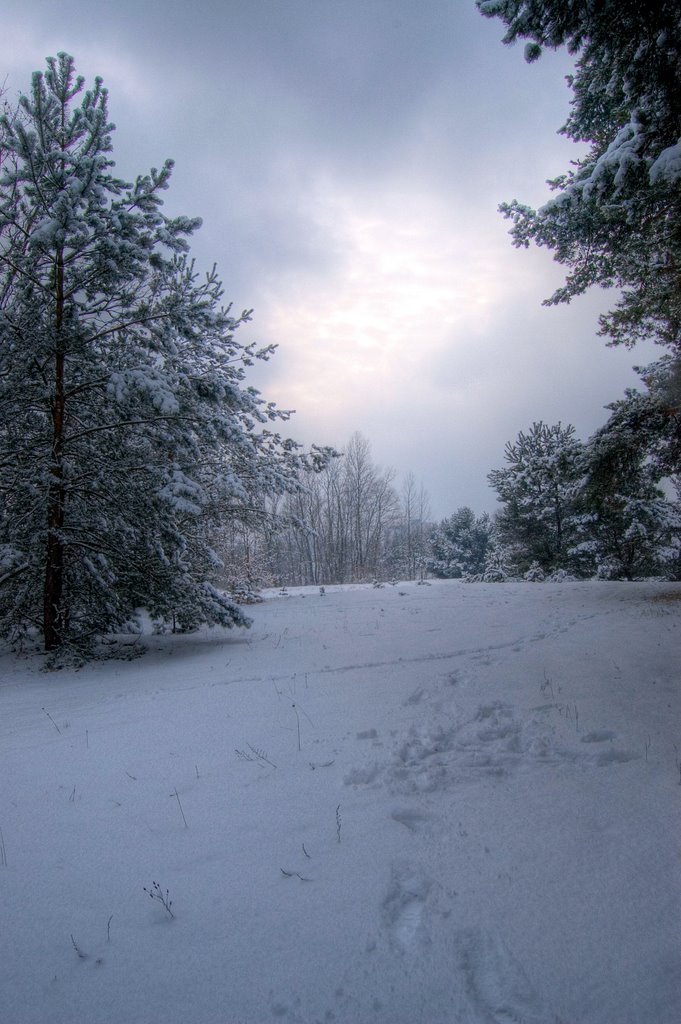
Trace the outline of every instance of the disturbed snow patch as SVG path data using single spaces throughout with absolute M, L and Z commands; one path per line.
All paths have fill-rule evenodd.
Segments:
M 343 777 L 346 785 L 387 786 L 391 792 L 404 796 L 432 793 L 462 783 L 487 777 L 502 779 L 533 764 L 557 767 L 603 767 L 626 763 L 641 756 L 631 751 L 611 746 L 617 733 L 606 729 L 578 735 L 578 719 L 567 715 L 565 704 L 546 704 L 524 711 L 498 700 L 477 706 L 471 715 L 454 704 L 420 724 L 411 724 L 404 734 L 396 740 L 391 756 L 385 764 L 375 761 L 352 769 Z M 608 743 L 606 749 L 598 749 L 599 745 Z M 583 743 L 596 748 L 585 750 Z

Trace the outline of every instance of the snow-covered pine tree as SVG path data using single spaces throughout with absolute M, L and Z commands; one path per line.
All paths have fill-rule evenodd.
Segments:
M 567 47 L 576 57 L 575 73 L 567 79 L 572 91 L 572 111 L 561 132 L 571 139 L 588 145 L 588 150 L 567 173 L 550 182 L 557 195 L 538 211 L 516 201 L 501 206 L 513 223 L 512 235 L 517 246 L 536 244 L 553 250 L 555 260 L 569 269 L 566 280 L 547 303 L 567 302 L 593 285 L 623 289 L 613 310 L 601 318 L 601 333 L 615 343 L 633 344 L 645 336 L 678 349 L 681 345 L 681 107 L 681 19 L 678 0 L 602 0 L 598 3 L 557 0 L 476 0 L 484 16 L 501 18 L 507 28 L 504 43 L 526 39 L 525 59 L 535 61 L 543 48 Z
M 628 389 L 624 398 L 610 405 L 611 414 L 607 422 L 586 442 L 584 463 L 585 475 L 580 493 L 582 542 L 577 546 L 579 553 L 592 559 L 599 576 L 606 578 L 629 579 L 660 574 L 678 578 L 681 567 L 681 506 L 667 497 L 661 485 L 665 479 L 673 480 L 681 460 L 681 427 L 677 409 L 669 406 L 668 381 L 670 355 L 640 371 L 647 390 Z
M 68 645 L 81 650 L 105 633 L 125 628 L 142 606 L 154 617 L 187 629 L 201 622 L 228 626 L 247 622 L 239 608 L 210 583 L 217 562 L 207 538 L 221 520 L 260 513 L 263 494 L 296 486 L 300 465 L 323 465 L 329 453 L 315 448 L 307 455 L 266 425 L 287 416 L 243 383 L 245 367 L 271 352 L 239 344 L 234 333 L 251 315 L 234 316 L 222 304 L 222 287 L 215 270 L 200 278 L 189 258 L 187 240 L 200 221 L 163 216 L 161 193 L 168 187 L 172 161 L 129 184 L 112 175 L 112 129 L 101 79 L 86 91 L 70 56 L 61 54 L 33 77 L 31 94 L 21 98 L 18 112 L 0 122 L 0 626 L 5 637 L 37 632 L 50 652 Z
M 428 570 L 439 578 L 460 578 L 464 576 L 482 574 L 485 568 L 487 552 L 492 532 L 492 523 L 488 514 L 484 513 L 479 517 L 468 507 L 460 507 L 451 517 L 441 521 L 430 536 L 430 541 L 432 556 L 427 563 Z
M 567 78 L 572 91 L 571 112 L 560 133 L 589 147 L 567 172 L 549 183 L 556 195 L 537 211 L 515 200 L 500 207 L 513 223 L 511 234 L 517 247 L 546 246 L 567 270 L 566 282 L 545 303 L 568 302 L 594 285 L 618 290 L 619 298 L 611 311 L 600 317 L 600 332 L 612 344 L 632 345 L 644 338 L 668 346 L 671 356 L 656 364 L 657 383 L 668 391 L 667 422 L 662 407 L 647 419 L 646 435 L 654 451 L 674 432 L 681 391 L 681 40 L 681 13 L 678 0 L 602 0 L 598 3 L 558 0 L 475 0 L 484 16 L 499 18 L 506 25 L 505 44 L 526 39 L 525 56 L 530 63 L 540 57 L 542 48 L 566 47 L 576 57 L 575 73 Z M 681 472 L 678 458 L 672 472 Z M 658 441 L 653 435 L 654 425 L 659 431 Z
M 568 553 L 575 536 L 575 497 L 580 476 L 583 447 L 571 425 L 564 427 L 560 424 L 549 426 L 539 420 L 526 432 L 521 431 L 515 442 L 507 443 L 504 456 L 507 466 L 489 473 L 488 478 L 502 506 L 495 520 L 496 537 L 521 573 L 526 572 L 534 561 L 546 572 L 568 567 Z

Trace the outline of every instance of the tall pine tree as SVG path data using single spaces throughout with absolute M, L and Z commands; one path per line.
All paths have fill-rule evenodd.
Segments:
M 539 57 L 543 47 L 565 47 L 576 56 L 575 73 L 567 79 L 572 91 L 572 111 L 561 132 L 572 140 L 587 144 L 587 153 L 566 173 L 550 183 L 557 195 L 537 211 L 515 200 L 501 208 L 513 222 L 512 236 L 517 247 L 532 243 L 552 249 L 555 259 L 569 270 L 565 283 L 547 302 L 566 302 L 595 284 L 621 289 L 621 296 L 611 312 L 601 317 L 601 332 L 613 342 L 631 345 L 643 337 L 680 349 L 681 345 L 681 17 L 678 0 L 572 0 L 476 0 L 484 16 L 500 18 L 507 27 L 505 43 L 526 39 L 525 56 L 531 62 Z
M 83 650 L 97 637 L 126 626 L 142 606 L 155 618 L 186 629 L 202 622 L 228 626 L 247 622 L 239 608 L 209 582 L 217 561 L 207 537 L 224 518 L 246 517 L 262 508 L 261 495 L 294 487 L 299 466 L 325 463 L 326 453 L 315 448 L 308 457 L 267 425 L 286 416 L 243 382 L 246 365 L 271 353 L 238 343 L 234 334 L 250 313 L 235 317 L 222 304 L 222 286 L 214 270 L 200 278 L 188 256 L 188 238 L 201 222 L 162 215 L 162 192 L 168 187 L 172 161 L 128 184 L 114 176 L 106 91 L 99 79 L 86 91 L 70 56 L 61 54 L 33 77 L 31 95 L 22 97 L 16 114 L 0 121 L 0 629 L 13 637 L 37 630 L 49 652 L 67 645 Z

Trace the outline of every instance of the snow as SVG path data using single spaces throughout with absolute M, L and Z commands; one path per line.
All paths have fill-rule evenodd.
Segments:
M 677 1024 L 681 1018 L 679 837 L 681 724 L 678 664 L 681 585 L 656 583 L 469 584 L 449 581 L 273 592 L 253 610 L 252 630 L 148 637 L 145 657 L 44 674 L 33 657 L 0 660 L 0 880 L 3 914 L 0 942 L 2 1019 L 13 1024 L 256 1024 L 272 1021 L 305 1024 Z M 154 894 L 154 883 L 171 904 L 172 918 Z
M 661 181 L 667 180 L 671 182 L 676 181 L 681 177 L 681 138 L 677 143 L 664 149 L 652 165 L 650 169 L 650 180 L 654 183 Z

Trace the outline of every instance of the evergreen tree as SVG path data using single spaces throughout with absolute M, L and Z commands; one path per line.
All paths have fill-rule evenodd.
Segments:
M 488 478 L 503 506 L 496 518 L 497 541 L 504 548 L 506 557 L 510 555 L 519 571 L 525 573 L 535 561 L 544 572 L 569 566 L 569 548 L 575 537 L 575 495 L 580 476 L 583 446 L 575 436 L 574 427 L 558 425 L 549 426 L 540 421 L 534 423 L 527 433 L 521 431 L 516 441 L 507 443 L 505 450 L 506 467 L 490 472 Z
M 242 383 L 246 365 L 270 354 L 236 342 L 235 331 L 251 314 L 235 317 L 222 304 L 222 287 L 214 269 L 201 279 L 188 256 L 188 238 L 200 222 L 183 217 L 170 219 L 161 214 L 162 192 L 168 187 L 172 161 L 129 184 L 114 176 L 106 91 L 99 79 L 86 91 L 70 56 L 61 54 L 33 77 L 31 95 L 22 97 L 17 115 L 0 120 L 0 439 L 0 626 L 6 636 L 39 630 L 49 652 L 70 645 L 82 649 L 94 638 L 126 626 L 141 606 L 154 617 L 188 629 L 199 623 L 245 624 L 241 610 L 211 584 L 218 560 L 207 537 L 224 518 L 247 518 L 262 494 L 296 486 L 295 475 L 301 464 L 323 464 L 327 454 L 316 449 L 308 458 L 266 425 L 286 416 Z
M 641 372 L 647 387 L 645 392 L 628 388 L 624 398 L 610 405 L 611 416 L 585 445 L 585 476 L 580 498 L 582 509 L 581 526 L 584 537 L 578 548 L 581 555 L 593 559 L 597 572 L 601 577 L 632 579 L 636 577 L 663 574 L 678 577 L 680 567 L 681 507 L 665 496 L 660 484 L 675 472 L 681 451 L 681 425 L 676 414 L 670 414 L 668 403 L 668 367 L 671 357 L 666 357 Z
M 484 572 L 492 528 L 490 517 L 485 513 L 478 517 L 469 507 L 461 507 L 450 517 L 442 521 L 432 534 L 430 539 L 432 555 L 428 562 L 428 568 L 437 578 L 460 578 L 464 576 L 480 574 Z
M 481 578 L 482 582 L 504 582 L 518 579 L 518 570 L 514 560 L 516 551 L 512 548 L 508 548 L 501 541 L 493 521 L 492 530 L 487 549 Z
M 601 332 L 614 343 L 632 344 L 645 336 L 678 349 L 681 344 L 681 19 L 678 0 L 603 0 L 599 2 L 552 0 L 476 0 L 480 11 L 488 17 L 498 17 L 508 26 L 504 41 L 529 40 L 524 51 L 529 62 L 539 58 L 542 47 L 556 48 L 565 45 L 576 57 L 575 73 L 567 79 L 572 90 L 572 112 L 560 132 L 578 142 L 587 143 L 589 150 L 567 173 L 549 183 L 558 195 L 537 211 L 516 201 L 501 206 L 513 223 L 512 235 L 516 246 L 545 245 L 568 270 L 566 281 L 547 302 L 566 302 L 594 284 L 623 290 L 615 309 L 601 318 Z

